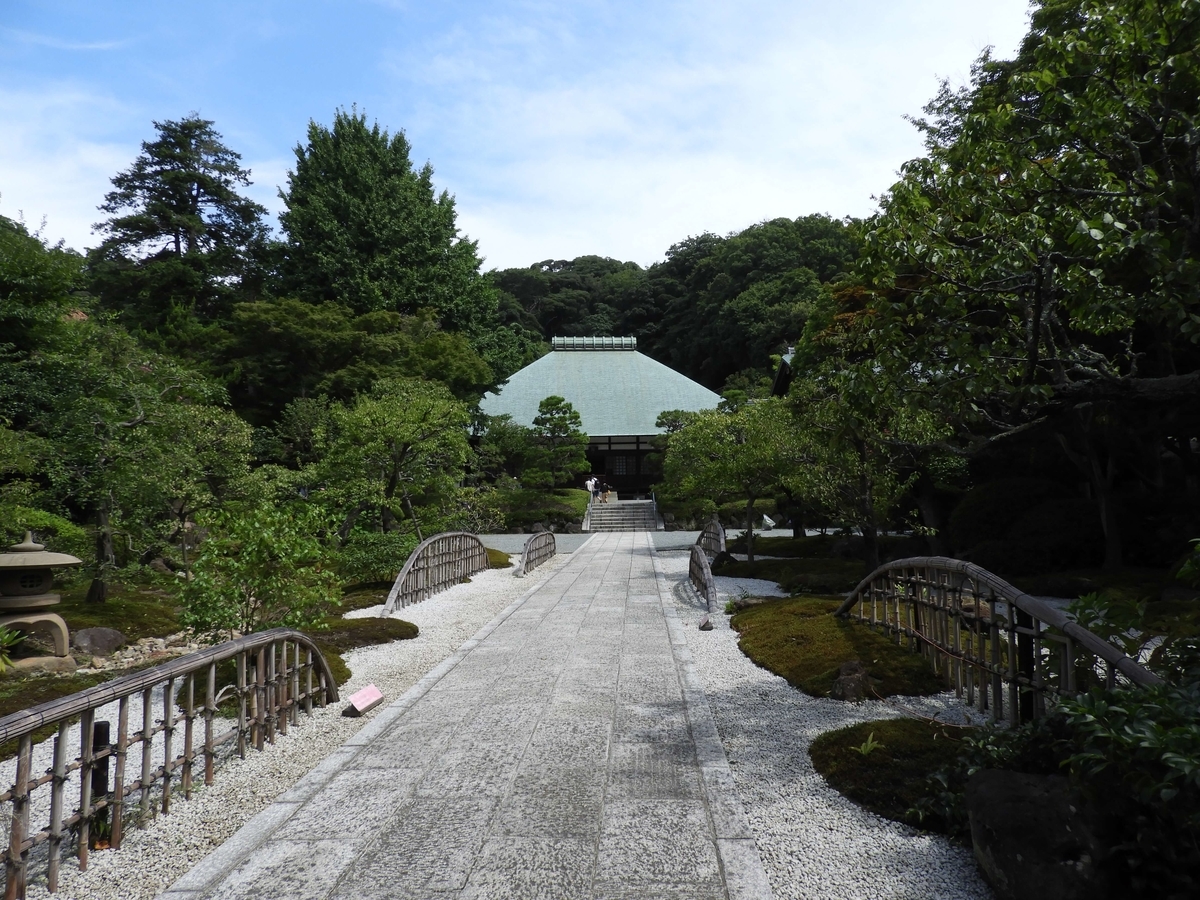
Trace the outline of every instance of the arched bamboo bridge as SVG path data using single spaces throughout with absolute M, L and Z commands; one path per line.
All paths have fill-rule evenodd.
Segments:
M 602 898 L 766 898 L 772 895 L 669 593 L 673 585 L 658 573 L 649 533 L 624 532 L 595 534 L 569 561 L 484 629 L 163 895 L 169 898 L 421 898 L 437 897 Z

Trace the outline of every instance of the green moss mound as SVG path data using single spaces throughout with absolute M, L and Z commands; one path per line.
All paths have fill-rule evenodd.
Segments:
M 810 746 L 810 754 L 815 768 L 833 788 L 856 803 L 885 818 L 912 825 L 919 824 L 908 812 L 928 791 L 927 777 L 937 771 L 952 766 L 958 758 L 963 729 L 905 718 L 862 723 L 820 735 Z M 923 829 L 946 833 L 948 823 L 927 815 L 919 823 Z M 865 754 L 860 752 L 870 739 L 878 745 Z
M 782 589 L 791 593 L 830 594 L 851 591 L 866 574 L 863 562 L 855 559 L 807 558 L 764 559 L 749 563 L 741 561 L 728 562 L 714 569 L 714 573 L 724 576 L 762 579 L 778 583 Z
M 325 627 L 308 632 L 323 649 L 336 653 L 341 653 L 360 647 L 377 645 L 416 638 L 420 631 L 415 624 L 396 618 L 367 617 L 351 619 L 331 619 L 324 623 Z
M 362 584 L 353 586 L 342 596 L 338 610 L 339 614 L 380 605 L 385 603 L 389 592 L 392 586 L 392 582 L 376 582 L 369 584 Z
M 494 569 L 505 569 L 511 567 L 511 558 L 510 554 L 488 547 L 490 548 L 486 548 L 489 568 Z
M 945 688 L 922 657 L 894 643 L 866 626 L 833 616 L 840 599 L 796 597 L 769 602 L 743 610 L 732 617 L 731 626 L 740 633 L 739 647 L 755 663 L 784 678 L 791 684 L 813 697 L 827 697 L 843 663 L 859 660 L 875 683 L 875 690 L 880 696 L 936 694 Z

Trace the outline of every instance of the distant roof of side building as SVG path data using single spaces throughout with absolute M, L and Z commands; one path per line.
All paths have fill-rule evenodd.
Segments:
M 589 436 L 646 435 L 662 432 L 654 423 L 661 412 L 675 409 L 693 411 L 717 408 L 720 396 L 676 371 L 636 351 L 635 337 L 554 337 L 551 352 L 512 375 L 498 393 L 486 393 L 479 406 L 486 415 L 510 415 L 517 424 L 531 426 L 541 400 L 556 394 L 567 399 L 581 416 L 583 429 Z

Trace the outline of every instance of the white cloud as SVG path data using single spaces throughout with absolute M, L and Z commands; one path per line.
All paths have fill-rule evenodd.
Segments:
M 902 116 L 917 113 L 936 90 L 938 75 L 964 81 L 972 61 L 990 40 L 1009 54 L 1025 29 L 1024 2 L 966 4 L 934 0 L 921 4 L 856 3 L 813 6 L 762 2 L 750 8 L 716 4 L 652 9 L 613 38 L 585 40 L 582 31 L 597 24 L 520 7 L 526 18 L 494 16 L 470 29 L 460 23 L 439 42 L 392 58 L 387 68 L 406 96 L 428 96 L 408 114 L 416 154 L 434 144 L 438 179 L 456 193 L 463 229 L 478 241 L 491 266 L 509 266 L 594 252 L 649 263 L 675 241 L 705 230 L 727 233 L 771 216 L 819 213 L 866 215 L 874 207 L 870 196 L 888 189 L 901 162 L 921 152 L 919 136 Z
M 130 117 L 129 108 L 110 97 L 70 84 L 57 84 L 38 91 L 16 91 L 0 93 L 0 132 L 6 137 L 0 144 L 0 214 L 14 219 L 22 215 L 29 226 L 36 229 L 44 219 L 43 237 L 52 242 L 63 240 L 69 246 L 79 249 L 97 244 L 90 227 L 102 217 L 96 208 L 110 188 L 109 178 L 130 164 L 138 149 L 137 145 L 112 137 L 118 123 Z

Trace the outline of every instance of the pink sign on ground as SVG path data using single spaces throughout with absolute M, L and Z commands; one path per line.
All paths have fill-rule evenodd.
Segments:
M 342 713 L 344 716 L 355 717 L 360 716 L 381 703 L 383 699 L 382 693 L 374 684 L 370 684 L 352 695 L 348 698 L 350 705 L 345 708 Z

